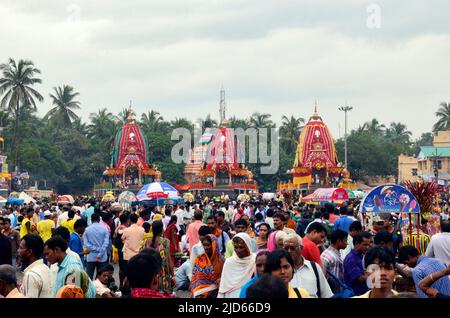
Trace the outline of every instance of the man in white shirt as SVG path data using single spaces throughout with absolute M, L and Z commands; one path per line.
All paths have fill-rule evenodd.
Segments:
M 22 239 L 19 246 L 18 253 L 20 259 L 23 263 L 30 264 L 24 271 L 22 283 L 20 287 L 20 291 L 25 297 L 32 298 L 52 298 L 52 281 L 51 283 L 52 276 L 49 267 L 43 263 L 43 259 L 41 258 L 44 248 L 44 243 L 41 237 L 36 235 L 25 235 Z
M 308 291 L 310 298 L 331 298 L 333 294 L 320 266 L 320 265 L 311 262 L 303 258 L 302 254 L 302 240 L 300 236 L 296 234 L 291 233 L 286 235 L 284 242 L 284 247 L 291 255 L 294 261 L 295 270 L 293 278 L 290 283 L 293 288 L 302 288 Z
M 58 216 L 56 227 L 58 227 L 60 226 L 62 222 L 66 221 L 69 217 L 68 214 L 69 208 L 66 206 L 64 206 L 63 209 L 63 213 Z
M 185 226 L 184 219 L 184 215 L 185 213 L 184 206 L 178 206 L 178 208 L 175 212 L 174 214 L 177 216 L 177 227 L 180 232 L 181 228 L 185 234 L 185 229 L 184 224 Z
M 358 233 L 362 232 L 362 226 L 360 222 L 359 221 L 355 221 L 350 225 L 349 229 L 349 233 L 347 243 L 348 243 L 346 248 L 340 251 L 342 260 L 344 260 L 346 256 L 350 253 L 350 251 L 354 248 L 353 239 Z
M 450 221 L 441 221 L 441 233 L 432 236 L 429 244 L 426 250 L 425 254 L 426 256 L 436 258 L 440 260 L 449 267 L 450 263 Z
M 233 212 L 234 212 L 234 208 L 232 204 L 233 203 L 230 203 L 227 210 L 226 209 L 225 215 L 225 219 L 227 222 L 231 222 L 232 219 L 234 215 Z

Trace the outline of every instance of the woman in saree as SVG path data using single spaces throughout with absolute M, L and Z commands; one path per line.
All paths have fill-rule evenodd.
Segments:
M 173 215 L 172 215 L 168 225 L 166 229 L 165 234 L 166 239 L 168 239 L 170 243 L 170 253 L 172 264 L 175 264 L 175 255 L 180 252 L 180 240 L 178 234 L 178 229 L 176 225 L 177 223 L 177 216 Z
M 196 257 L 193 265 L 192 272 L 191 292 L 192 292 L 194 298 L 216 298 L 218 293 L 220 279 L 224 263 L 223 258 L 218 248 L 217 239 L 214 235 L 210 234 L 203 238 L 201 242 L 204 249 L 204 253 Z
M 270 231 L 270 227 L 267 223 L 263 223 L 259 225 L 259 236 L 256 237 L 256 241 L 258 249 L 258 250 L 262 250 L 267 248 L 268 242 L 268 238 Z
M 159 290 L 169 293 L 173 293 L 174 283 L 173 279 L 174 273 L 173 264 L 170 255 L 170 244 L 169 240 L 163 237 L 163 222 L 158 220 L 159 221 L 153 221 L 152 225 L 153 237 L 147 240 L 146 243 L 145 248 L 153 248 L 158 251 L 162 260 L 162 266 L 161 271 L 159 277 Z
M 270 252 L 275 250 L 276 248 L 276 235 L 278 231 L 276 230 L 275 230 L 271 232 L 270 233 L 268 237 L 267 246 L 267 250 L 270 251 Z

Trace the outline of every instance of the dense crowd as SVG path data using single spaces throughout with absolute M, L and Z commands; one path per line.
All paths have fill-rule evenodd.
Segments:
M 138 298 L 160 298 L 183 297 L 209 298 L 325 298 L 446 297 L 450 295 L 450 223 L 445 215 L 441 215 L 440 232 L 429 237 L 426 219 L 413 231 L 413 235 L 402 235 L 397 214 L 376 214 L 369 227 L 357 212 L 357 202 L 338 207 L 331 204 L 323 206 L 290 203 L 253 197 L 249 202 L 231 201 L 223 202 L 201 198 L 186 205 L 158 207 L 141 205 L 124 209 L 119 203 L 106 203 L 93 199 L 80 199 L 71 204 L 59 204 L 44 202 L 21 206 L 10 206 L 3 209 L 0 220 L 0 297 L 65 298 L 125 297 Z

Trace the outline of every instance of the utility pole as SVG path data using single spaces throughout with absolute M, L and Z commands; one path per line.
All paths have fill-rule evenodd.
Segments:
M 345 131 L 344 135 L 345 151 L 345 169 L 348 170 L 347 150 L 347 112 L 351 111 L 354 108 L 350 106 L 345 105 L 347 106 L 342 106 L 338 108 L 339 110 L 344 112 L 345 114 Z
M 435 153 L 433 157 L 433 171 L 435 178 L 436 185 L 438 185 L 439 171 L 439 167 L 437 158 L 441 155 L 439 153 L 438 155 L 438 150 L 436 146 L 435 149 Z

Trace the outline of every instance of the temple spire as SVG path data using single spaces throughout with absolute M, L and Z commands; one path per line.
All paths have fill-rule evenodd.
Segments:
M 319 116 L 317 108 L 318 106 L 317 98 L 315 101 L 314 113 L 313 114 L 310 118 L 310 120 L 321 120 L 322 122 L 322 118 Z
M 130 99 L 130 103 L 127 113 L 127 122 L 130 123 L 134 123 L 135 118 L 135 114 L 133 110 L 132 109 L 132 102 Z
M 220 110 L 219 108 L 220 116 L 220 123 L 224 123 L 223 122 L 226 118 L 226 107 L 225 94 L 225 90 L 223 86 L 224 85 L 222 85 L 220 93 Z

